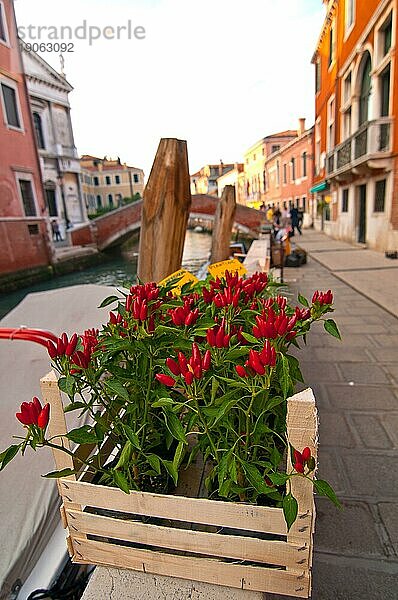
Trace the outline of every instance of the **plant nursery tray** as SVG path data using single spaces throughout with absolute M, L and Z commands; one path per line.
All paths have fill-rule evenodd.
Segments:
M 58 488 L 62 500 L 61 513 L 63 523 L 68 532 L 67 545 L 73 562 L 117 567 L 243 589 L 306 598 L 310 597 L 315 513 L 312 483 L 301 476 L 291 479 L 292 491 L 298 502 L 298 517 L 288 533 L 282 509 L 243 503 L 228 502 L 178 495 L 179 491 L 172 495 L 133 491 L 127 494 L 119 489 L 86 482 L 84 473 L 78 477 L 71 476 L 58 479 Z M 287 432 L 289 442 L 296 448 L 310 447 L 313 457 L 317 455 L 317 417 L 314 396 L 308 388 L 287 400 Z M 51 404 L 50 436 L 66 435 L 66 425 L 62 401 L 55 373 L 51 372 L 41 380 L 43 400 Z M 73 468 L 73 458 L 55 449 L 54 456 L 57 469 Z

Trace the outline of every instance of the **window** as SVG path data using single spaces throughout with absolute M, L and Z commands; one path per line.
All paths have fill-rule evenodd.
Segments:
M 389 116 L 390 90 L 390 66 L 389 64 L 380 75 L 380 93 L 381 91 L 380 98 L 380 116 Z
M 96 198 L 97 209 L 101 209 L 102 207 L 102 199 L 101 195 L 97 195 Z
M 253 161 L 256 161 L 256 154 L 253 154 Z
M 99 186 L 99 179 L 96 175 L 93 179 L 94 179 L 94 186 Z
M 316 60 L 315 67 L 315 90 L 317 94 L 320 91 L 321 87 L 321 59 L 319 56 Z
M 38 235 L 39 233 L 39 228 L 38 224 L 30 224 L 29 223 L 28 228 L 29 235 Z
M 377 181 L 376 180 L 375 189 L 374 208 L 374 212 L 384 212 L 385 208 L 385 200 L 386 184 L 386 180 L 385 179 Z
M 328 62 L 328 66 L 330 67 L 334 59 L 335 41 L 335 26 L 334 22 L 333 22 L 330 28 L 329 33 L 329 49 Z
M 1 87 L 7 123 L 10 127 L 21 128 L 21 122 L 20 120 L 17 102 L 17 94 L 16 89 L 2 82 Z
M 355 8 L 355 0 L 346 0 L 345 7 L 345 28 L 346 32 L 350 29 L 354 22 Z
M 350 106 L 343 114 L 343 139 L 347 139 L 351 134 L 351 127 L 352 117 L 351 108 Z
M 341 211 L 346 213 L 347 212 L 348 212 L 349 191 L 349 190 L 350 189 L 346 188 L 342 190 L 342 200 Z
M 392 15 L 391 12 L 380 31 L 382 38 L 382 46 L 383 56 L 385 56 L 389 51 L 391 47 L 392 35 Z
M 110 176 L 106 176 L 106 185 L 111 185 L 111 178 Z
M 112 194 L 109 194 L 108 197 L 108 202 L 110 207 L 113 207 L 113 198 Z
M 133 175 L 134 183 L 139 183 L 139 176 L 138 174 L 135 174 Z
M 33 192 L 32 184 L 31 180 L 19 179 L 19 185 L 25 214 L 27 217 L 32 216 L 36 216 L 37 214 L 36 209 Z
M 39 149 L 45 149 L 45 146 L 43 133 L 41 116 L 36 112 L 34 112 L 33 115 L 33 119 L 36 138 L 37 145 Z
M 346 76 L 344 80 L 343 91 L 343 102 L 345 103 L 350 101 L 351 97 L 351 89 L 352 79 L 351 70 L 347 76 Z
M 291 159 L 291 163 L 292 181 L 294 182 L 296 178 L 295 157 Z
M 306 210 L 306 196 L 303 196 L 302 199 L 302 211 L 305 212 Z
M 366 52 L 362 64 L 362 73 L 360 94 L 359 117 L 359 121 L 358 125 L 360 126 L 368 120 L 369 109 L 371 90 L 371 61 L 369 52 Z
M 316 174 L 318 174 L 320 170 L 320 153 L 321 135 L 320 128 L 321 122 L 319 117 L 315 124 L 315 170 Z
M 287 182 L 287 166 L 285 162 L 283 165 L 283 183 L 286 184 Z
M 271 153 L 272 153 L 276 152 L 280 150 L 280 145 L 272 145 L 271 149 Z
M 280 184 L 280 165 L 279 160 L 277 160 L 276 165 L 276 185 L 279 186 Z
M 303 152 L 302 157 L 302 176 L 305 177 L 307 176 L 307 152 Z
M 267 190 L 267 183 L 266 176 L 266 172 L 264 169 L 263 174 L 263 192 L 265 193 Z
M 3 2 L 0 1 L 0 41 L 4 42 L 4 43 L 8 44 L 8 36 L 7 25 L 4 7 Z
M 115 175 L 115 182 L 116 184 L 120 184 L 120 175 Z
M 334 96 L 328 100 L 327 115 L 328 120 L 327 127 L 327 141 L 326 139 L 327 151 L 334 149 L 335 139 L 335 100 Z

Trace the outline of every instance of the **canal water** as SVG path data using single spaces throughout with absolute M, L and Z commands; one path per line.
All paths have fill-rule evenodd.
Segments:
M 53 278 L 8 294 L 0 294 L 0 319 L 4 316 L 22 300 L 29 293 L 71 286 L 81 284 L 98 284 L 112 286 L 120 286 L 126 282 L 133 283 L 136 279 L 138 255 L 138 241 L 126 251 L 112 256 L 102 264 L 84 270 Z M 188 230 L 186 236 L 182 266 L 196 275 L 208 259 L 211 246 L 211 235 Z

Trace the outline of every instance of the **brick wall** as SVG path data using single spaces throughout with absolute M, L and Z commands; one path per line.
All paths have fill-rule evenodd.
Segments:
M 3 274 L 34 267 L 43 266 L 50 264 L 50 259 L 48 235 L 45 220 L 38 220 L 30 219 L 28 220 L 0 220 L 0 273 Z

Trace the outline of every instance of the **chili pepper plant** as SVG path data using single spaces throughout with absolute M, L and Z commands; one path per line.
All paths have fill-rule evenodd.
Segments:
M 60 477 L 77 473 L 83 466 L 99 484 L 119 487 L 122 491 L 139 490 L 169 493 L 178 482 L 180 472 L 199 458 L 208 463 L 207 489 L 209 498 L 282 507 L 289 529 L 297 515 L 297 503 L 291 493 L 290 482 L 293 477 L 308 477 L 318 492 L 340 505 L 328 482 L 314 479 L 315 461 L 309 448 L 292 448 L 288 443 L 286 433 L 287 398 L 294 393 L 296 384 L 303 381 L 298 359 L 291 353 L 292 347 L 302 347 L 313 324 L 321 320 L 328 334 L 340 338 L 336 323 L 326 316 L 333 311 L 333 293 L 316 291 L 311 302 L 299 294 L 299 305 L 292 307 L 277 285 L 261 272 L 245 278 L 227 272 L 223 277 L 184 286 L 180 295 L 175 295 L 172 288 L 152 283 L 133 285 L 128 292 L 106 298 L 100 307 L 113 307 L 103 328 L 47 341 L 47 346 L 53 365 L 60 375 L 59 387 L 70 399 L 64 411 L 78 411 L 82 417 L 89 413 L 92 422 L 70 431 L 66 437 L 78 445 L 92 444 L 95 449 L 88 458 L 80 458 L 75 471 L 67 469 L 50 473 L 46 477 Z M 65 445 L 47 436 L 49 405 L 43 407 L 35 397 L 31 403 L 23 403 L 16 416 L 25 428 L 25 436 L 0 455 L 1 470 L 20 451 L 48 446 L 72 453 Z M 286 456 L 290 451 L 293 468 L 288 472 Z M 114 448 L 113 460 L 105 449 L 105 442 Z

